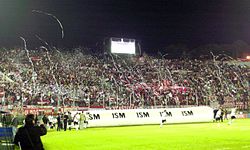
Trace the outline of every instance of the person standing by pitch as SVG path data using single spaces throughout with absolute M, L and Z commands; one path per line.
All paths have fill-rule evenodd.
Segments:
M 64 131 L 68 130 L 67 129 L 68 119 L 69 118 L 67 113 L 65 112 L 63 117 Z
M 42 142 L 40 136 L 46 135 L 47 133 L 47 131 L 44 125 L 42 123 L 40 126 L 36 126 L 35 123 L 35 118 L 33 114 L 28 114 L 25 119 L 25 124 L 24 126 L 19 128 L 15 136 L 14 140 L 14 144 L 20 147 L 20 149 L 25 150 L 44 150 Z

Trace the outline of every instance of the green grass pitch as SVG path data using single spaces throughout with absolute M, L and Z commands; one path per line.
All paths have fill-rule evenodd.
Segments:
M 48 131 L 47 135 L 43 136 L 42 139 L 45 150 L 250 150 L 250 119 L 236 119 L 232 125 L 228 125 L 226 120 L 222 123 L 204 123 L 182 124 L 168 124 L 163 126 L 161 129 L 159 125 L 132 126 L 112 127 L 88 128 L 83 130 L 61 131 L 60 132 L 54 131 Z

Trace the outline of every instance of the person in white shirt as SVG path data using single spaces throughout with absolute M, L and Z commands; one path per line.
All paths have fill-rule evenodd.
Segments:
M 166 122 L 166 118 L 163 118 L 161 119 L 160 128 L 162 128 L 164 123 Z
M 220 121 L 220 119 L 222 111 L 220 107 L 216 113 L 215 119 L 216 123 L 218 121 Z
M 79 129 L 79 125 L 80 121 L 79 123 L 80 119 L 80 114 L 78 113 L 76 113 L 73 120 L 74 120 L 74 127 L 77 131 Z
M 236 111 L 237 109 L 236 108 L 232 108 L 231 110 L 230 117 L 228 124 L 231 125 L 232 124 L 234 119 L 236 119 Z

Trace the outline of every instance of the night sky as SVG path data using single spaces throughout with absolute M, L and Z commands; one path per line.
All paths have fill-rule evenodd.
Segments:
M 21 45 L 22 43 L 18 36 L 26 38 L 29 45 L 39 46 L 41 43 L 34 35 L 38 35 L 52 45 L 60 47 L 75 47 L 79 45 L 94 47 L 100 43 L 106 38 L 111 37 L 124 37 L 137 39 L 141 44 L 143 51 L 156 51 L 162 49 L 170 44 L 182 43 L 191 48 L 210 43 L 225 44 L 229 44 L 235 41 L 240 40 L 250 43 L 250 0 L 210 0 L 206 1 L 202 0 L 112 0 L 32 0 L 0 0 L 0 47 L 8 46 Z M 32 10 L 40 10 L 55 15 L 61 22 L 64 27 L 65 36 L 62 40 L 60 26 L 52 17 L 37 13 L 32 13 Z

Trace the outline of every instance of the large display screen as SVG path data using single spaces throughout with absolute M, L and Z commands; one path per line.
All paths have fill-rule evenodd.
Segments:
M 134 39 L 130 39 L 116 38 L 111 38 L 111 53 L 129 54 L 135 54 L 136 52 L 135 44 L 135 40 Z

